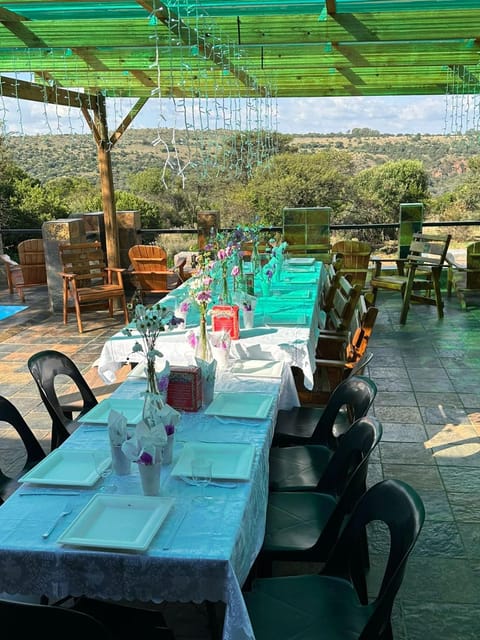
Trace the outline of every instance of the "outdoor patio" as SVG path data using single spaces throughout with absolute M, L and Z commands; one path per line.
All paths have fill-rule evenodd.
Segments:
M 446 301 L 445 318 L 439 322 L 434 307 L 412 305 L 406 326 L 399 326 L 400 297 L 393 293 L 380 293 L 377 300 L 380 311 L 370 344 L 374 358 L 367 374 L 379 385 L 373 412 L 385 427 L 383 439 L 370 464 L 369 482 L 373 483 L 386 476 L 406 480 L 421 494 L 426 507 L 427 517 L 421 536 L 409 561 L 403 586 L 396 603 L 394 618 L 394 640 L 472 640 L 480 637 L 480 624 L 477 613 L 480 590 L 479 562 L 480 558 L 480 453 L 480 305 L 464 313 L 455 297 Z M 29 356 L 42 349 L 53 348 L 67 353 L 85 374 L 98 398 L 109 394 L 113 388 L 104 385 L 92 365 L 100 354 L 105 339 L 121 327 L 122 313 L 111 319 L 102 312 L 85 316 L 85 332 L 79 335 L 74 318 L 65 328 L 60 315 L 49 314 L 46 288 L 26 292 L 27 309 L 0 322 L 0 393 L 15 403 L 48 451 L 50 421 L 26 364 Z M 167 606 L 165 614 L 178 639 L 198 640 L 208 637 L 204 610 L 196 605 L 189 609 Z M 0 429 L 1 466 L 6 455 L 13 461 L 15 457 L 15 443 L 5 437 Z M 0 304 L 18 304 L 18 298 L 3 290 L 0 294 Z M 381 560 L 381 550 L 372 548 L 373 575 Z

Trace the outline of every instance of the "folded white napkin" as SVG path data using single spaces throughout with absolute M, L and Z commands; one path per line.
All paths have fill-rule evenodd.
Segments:
M 127 417 L 121 413 L 113 409 L 111 409 L 108 416 L 108 430 L 110 441 L 113 446 L 120 445 L 127 439 Z

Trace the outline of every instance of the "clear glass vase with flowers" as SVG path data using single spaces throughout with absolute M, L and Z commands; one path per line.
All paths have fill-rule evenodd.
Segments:
M 272 296 L 272 282 L 275 270 L 275 265 L 270 262 L 262 268 L 260 281 L 262 293 L 264 297 Z
M 215 379 L 216 362 L 213 355 L 207 331 L 207 314 L 212 301 L 212 293 L 214 261 L 210 260 L 210 254 L 206 252 L 198 257 L 198 269 L 196 275 L 190 279 L 189 287 L 192 299 L 199 309 L 199 332 L 189 331 L 187 335 L 187 340 L 194 352 L 195 364 L 201 369 L 202 381 L 203 405 L 208 404 L 213 398 L 213 390 Z
M 242 316 L 243 329 L 252 329 L 254 326 L 254 315 L 257 302 L 257 298 L 254 296 L 242 291 L 236 293 L 234 298 L 236 303 L 239 306 Z
M 156 359 L 163 359 L 163 355 L 157 348 L 157 341 L 161 333 L 165 331 L 175 319 L 173 312 L 166 307 L 158 304 L 147 307 L 139 303 L 135 308 L 134 318 L 132 322 L 133 326 L 126 327 L 123 331 L 126 335 L 133 336 L 135 330 L 139 335 L 139 339 L 134 343 L 133 353 L 143 353 L 146 361 L 145 370 L 147 385 L 143 394 L 144 402 L 142 416 L 142 422 L 150 434 L 151 441 L 150 446 L 155 446 L 154 457 L 155 462 L 160 462 L 169 442 L 173 446 L 173 438 L 169 441 L 167 436 L 172 436 L 180 419 L 180 414 L 166 403 L 166 395 L 168 387 L 169 365 L 164 359 L 161 374 L 157 374 Z M 168 463 L 168 454 L 164 462 Z

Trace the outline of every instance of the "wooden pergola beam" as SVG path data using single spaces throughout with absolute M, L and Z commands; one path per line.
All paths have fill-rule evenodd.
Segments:
M 1 96 L 45 103 L 56 104 L 63 106 L 90 109 L 96 111 L 99 107 L 96 95 L 83 93 L 61 88 L 56 86 L 41 85 L 5 76 L 0 76 L 0 80 Z
M 217 50 L 220 48 L 215 46 L 199 35 L 198 31 L 189 27 L 181 19 L 172 9 L 162 3 L 155 7 L 151 2 L 144 0 L 137 0 L 138 4 L 142 6 L 148 13 L 154 16 L 173 34 L 181 38 L 182 41 L 190 46 L 196 46 L 200 55 L 206 59 L 210 60 L 217 66 L 222 69 L 227 70 L 245 86 L 253 89 L 259 96 L 268 96 L 269 92 L 266 87 L 262 86 L 245 71 L 234 65 L 226 55 Z

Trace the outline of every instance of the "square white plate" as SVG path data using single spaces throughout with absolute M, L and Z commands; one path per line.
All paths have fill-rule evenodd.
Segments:
M 142 419 L 143 407 L 143 401 L 140 399 L 136 400 L 132 399 L 113 398 L 109 398 L 104 400 L 94 407 L 87 413 L 76 420 L 79 422 L 84 422 L 98 424 L 108 424 L 109 413 L 113 409 L 123 414 L 127 419 L 127 423 L 135 425 Z
M 105 458 L 96 461 L 95 457 L 99 451 L 75 450 L 58 448 L 53 450 L 49 455 L 20 478 L 19 481 L 43 485 L 63 485 L 85 487 L 93 486 L 98 479 L 101 472 L 107 468 L 111 461 L 109 454 L 105 452 Z
M 249 444 L 233 443 L 217 443 L 195 442 L 187 442 L 184 446 L 179 458 L 175 466 L 172 471 L 172 476 L 178 476 L 191 477 L 191 465 L 192 459 L 199 457 L 212 460 L 212 479 L 239 480 L 247 480 L 250 478 L 251 468 L 255 452 L 255 447 Z
M 231 367 L 231 373 L 238 376 L 257 377 L 280 378 L 282 377 L 283 366 L 284 362 L 263 360 L 238 360 L 233 363 Z
M 315 258 L 313 257 L 296 257 L 298 258 L 292 257 L 294 258 L 289 258 L 285 263 L 286 266 L 309 266 L 314 264 L 315 262 Z
M 302 328 L 306 328 L 309 323 L 307 314 L 288 312 L 290 313 L 271 311 L 273 312 L 264 315 L 264 324 L 272 326 L 290 326 Z
M 213 400 L 205 411 L 205 415 L 212 415 L 232 417 L 259 419 L 263 419 L 267 417 L 274 399 L 272 395 L 256 393 L 244 393 L 220 392 L 215 395 Z
M 280 292 L 279 296 L 283 301 L 290 300 L 301 300 L 307 302 L 312 298 L 312 291 L 308 289 L 304 289 L 299 291 L 298 290 L 285 292 Z
M 62 544 L 79 547 L 88 547 L 140 551 L 146 550 L 169 512 L 174 502 L 174 498 L 168 497 L 161 497 L 110 495 L 96 494 L 82 510 L 77 517 L 56 541 Z

